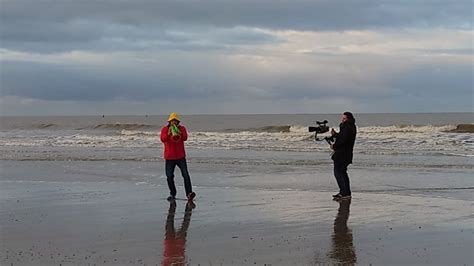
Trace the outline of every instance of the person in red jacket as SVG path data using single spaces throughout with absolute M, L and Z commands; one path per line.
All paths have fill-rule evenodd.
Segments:
M 186 204 L 184 216 L 180 230 L 176 230 L 174 224 L 175 220 L 176 202 L 171 200 L 165 228 L 165 236 L 163 246 L 163 257 L 161 265 L 165 266 L 174 265 L 188 265 L 185 252 L 186 250 L 186 238 L 188 229 L 190 225 L 192 210 L 195 206 L 193 202 L 189 202 Z
M 186 194 L 188 200 L 192 201 L 196 195 L 193 191 L 189 174 L 187 167 L 184 143 L 187 140 L 188 136 L 185 126 L 180 125 L 180 117 L 175 113 L 171 113 L 168 119 L 168 124 L 162 128 L 160 136 L 161 140 L 164 144 L 165 174 L 166 172 L 168 186 L 170 191 L 170 195 L 166 200 L 171 201 L 175 199 L 177 193 L 174 181 L 174 170 L 177 165 L 180 169 L 183 177 Z

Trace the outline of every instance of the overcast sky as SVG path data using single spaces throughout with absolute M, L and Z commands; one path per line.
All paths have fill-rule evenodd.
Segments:
M 190 0 L 151 1 L 131 0 L 63 0 L 59 1 L 37 0 L 0 0 L 1 24 L 0 65 L 1 81 L 0 102 L 2 115 L 164 114 L 173 111 L 185 114 L 220 113 L 337 113 L 349 110 L 360 113 L 473 111 L 473 5 L 471 0 L 346 0 L 277 1 L 261 0 L 202 1 Z

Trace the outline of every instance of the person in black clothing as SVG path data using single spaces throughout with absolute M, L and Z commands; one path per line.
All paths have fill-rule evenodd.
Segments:
M 353 238 L 352 231 L 347 224 L 349 218 L 351 199 L 347 200 L 343 200 L 339 201 L 339 208 L 338 212 L 334 221 L 334 230 L 332 236 L 332 246 L 328 256 L 333 259 L 334 264 L 341 265 L 353 265 L 357 264 L 356 250 L 354 246 L 354 242 Z
M 333 195 L 334 199 L 351 199 L 351 192 L 349 178 L 347 171 L 348 165 L 352 163 L 353 155 L 353 149 L 357 131 L 355 123 L 355 118 L 351 112 L 344 112 L 341 118 L 341 123 L 339 126 L 340 130 L 338 134 L 332 128 L 331 135 L 336 139 L 334 144 L 330 145 L 334 152 L 331 157 L 334 162 L 334 174 L 340 190 L 338 194 Z

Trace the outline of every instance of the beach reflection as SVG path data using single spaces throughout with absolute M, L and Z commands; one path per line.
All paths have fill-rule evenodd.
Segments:
M 329 253 L 329 257 L 335 260 L 336 263 L 346 265 L 356 264 L 357 260 L 353 240 L 352 231 L 348 228 L 347 223 L 349 216 L 351 200 L 342 200 L 337 202 L 340 204 L 338 212 L 334 221 L 334 231 L 332 237 L 332 245 L 331 250 Z
M 185 254 L 186 246 L 186 237 L 189 226 L 191 220 L 192 210 L 195 206 L 193 202 L 188 202 L 186 205 L 184 216 L 180 229 L 177 232 L 174 225 L 174 221 L 176 209 L 176 202 L 171 202 L 168 212 L 165 229 L 166 229 L 165 233 L 164 246 L 163 257 L 161 265 L 186 265 L 186 258 Z

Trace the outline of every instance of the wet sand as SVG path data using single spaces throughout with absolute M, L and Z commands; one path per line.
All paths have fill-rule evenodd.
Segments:
M 473 233 L 472 201 L 427 194 L 400 195 L 365 192 L 355 192 L 351 201 L 333 202 L 330 192 L 261 190 L 228 188 L 195 188 L 198 195 L 194 207 L 182 199 L 171 205 L 166 201 L 167 187 L 161 185 L 137 184 L 125 181 L 88 181 L 74 182 L 66 180 L 42 181 L 14 181 L 4 177 L 1 183 L 0 208 L 0 265 L 163 265 L 186 262 L 195 265 L 309 265 L 322 263 L 365 264 L 412 264 L 473 265 Z M 458 193 L 448 190 L 443 193 Z

